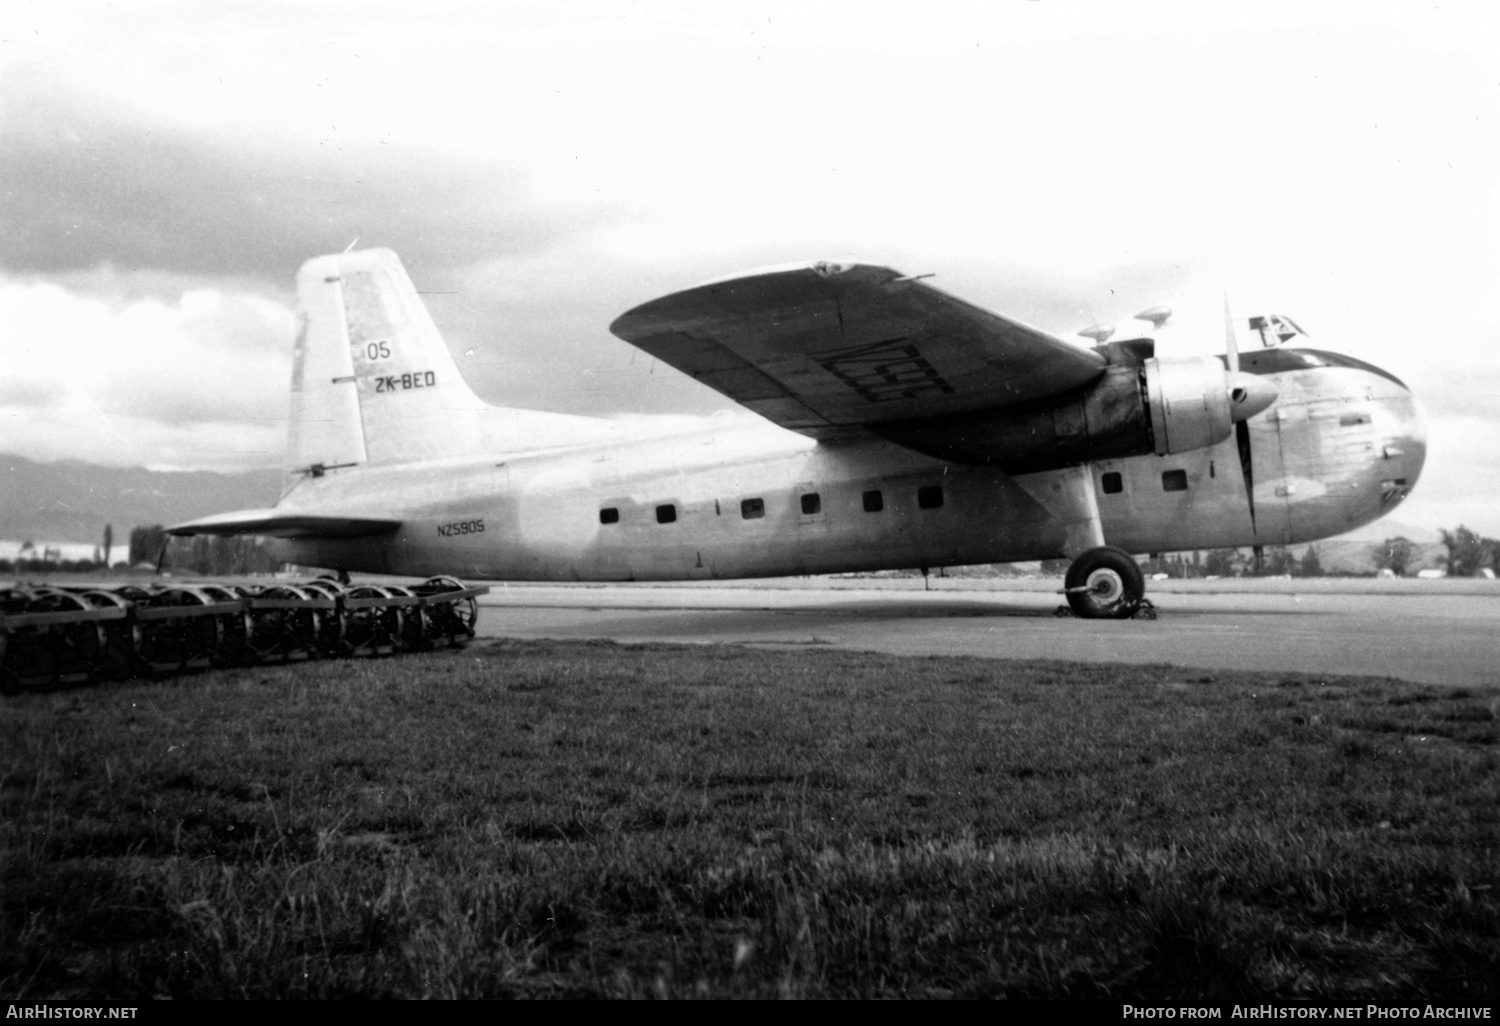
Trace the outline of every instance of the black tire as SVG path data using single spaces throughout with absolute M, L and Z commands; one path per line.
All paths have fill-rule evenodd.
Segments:
M 1107 546 L 1088 550 L 1077 557 L 1069 567 L 1065 577 L 1066 600 L 1078 617 L 1120 619 L 1131 618 L 1139 608 L 1144 597 L 1145 585 L 1144 576 L 1135 560 L 1123 550 Z

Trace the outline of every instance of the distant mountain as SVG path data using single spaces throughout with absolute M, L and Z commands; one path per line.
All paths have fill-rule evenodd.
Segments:
M 99 543 L 106 524 L 112 525 L 116 547 L 126 546 L 132 527 L 176 523 L 215 513 L 273 506 L 280 495 L 281 471 L 272 470 L 225 474 L 210 472 L 160 472 L 143 469 L 104 467 L 70 459 L 44 465 L 17 456 L 0 455 L 0 538 L 38 541 Z

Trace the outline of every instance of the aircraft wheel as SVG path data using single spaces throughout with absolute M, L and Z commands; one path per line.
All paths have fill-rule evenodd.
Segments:
M 1077 557 L 1069 567 L 1065 577 L 1065 587 L 1068 603 L 1079 618 L 1103 618 L 1124 619 L 1133 616 L 1144 598 L 1144 577 L 1137 563 L 1128 553 L 1116 548 L 1106 546 L 1088 550 Z

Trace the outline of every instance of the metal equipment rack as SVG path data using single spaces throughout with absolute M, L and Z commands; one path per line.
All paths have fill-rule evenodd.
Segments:
M 0 587 L 0 691 L 10 692 L 56 685 L 169 674 L 193 669 L 270 664 L 309 659 L 377 656 L 464 644 L 475 635 L 478 596 L 489 592 L 487 587 L 470 587 L 451 577 L 436 577 L 417 585 L 373 584 L 344 585 L 331 578 L 256 586 L 208 582 L 111 588 L 36 586 Z

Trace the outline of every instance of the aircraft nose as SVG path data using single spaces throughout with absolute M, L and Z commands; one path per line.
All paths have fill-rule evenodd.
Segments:
M 1413 394 L 1403 387 L 1403 393 L 1393 405 L 1397 419 L 1396 428 L 1381 446 L 1384 459 L 1392 462 L 1401 473 L 1402 484 L 1407 492 L 1414 487 L 1423 470 L 1427 453 L 1427 424 L 1424 410 Z
M 1231 419 L 1236 422 L 1245 421 L 1271 406 L 1279 396 L 1279 390 L 1267 377 L 1239 372 L 1231 372 L 1226 375 L 1226 382 L 1230 404 Z

